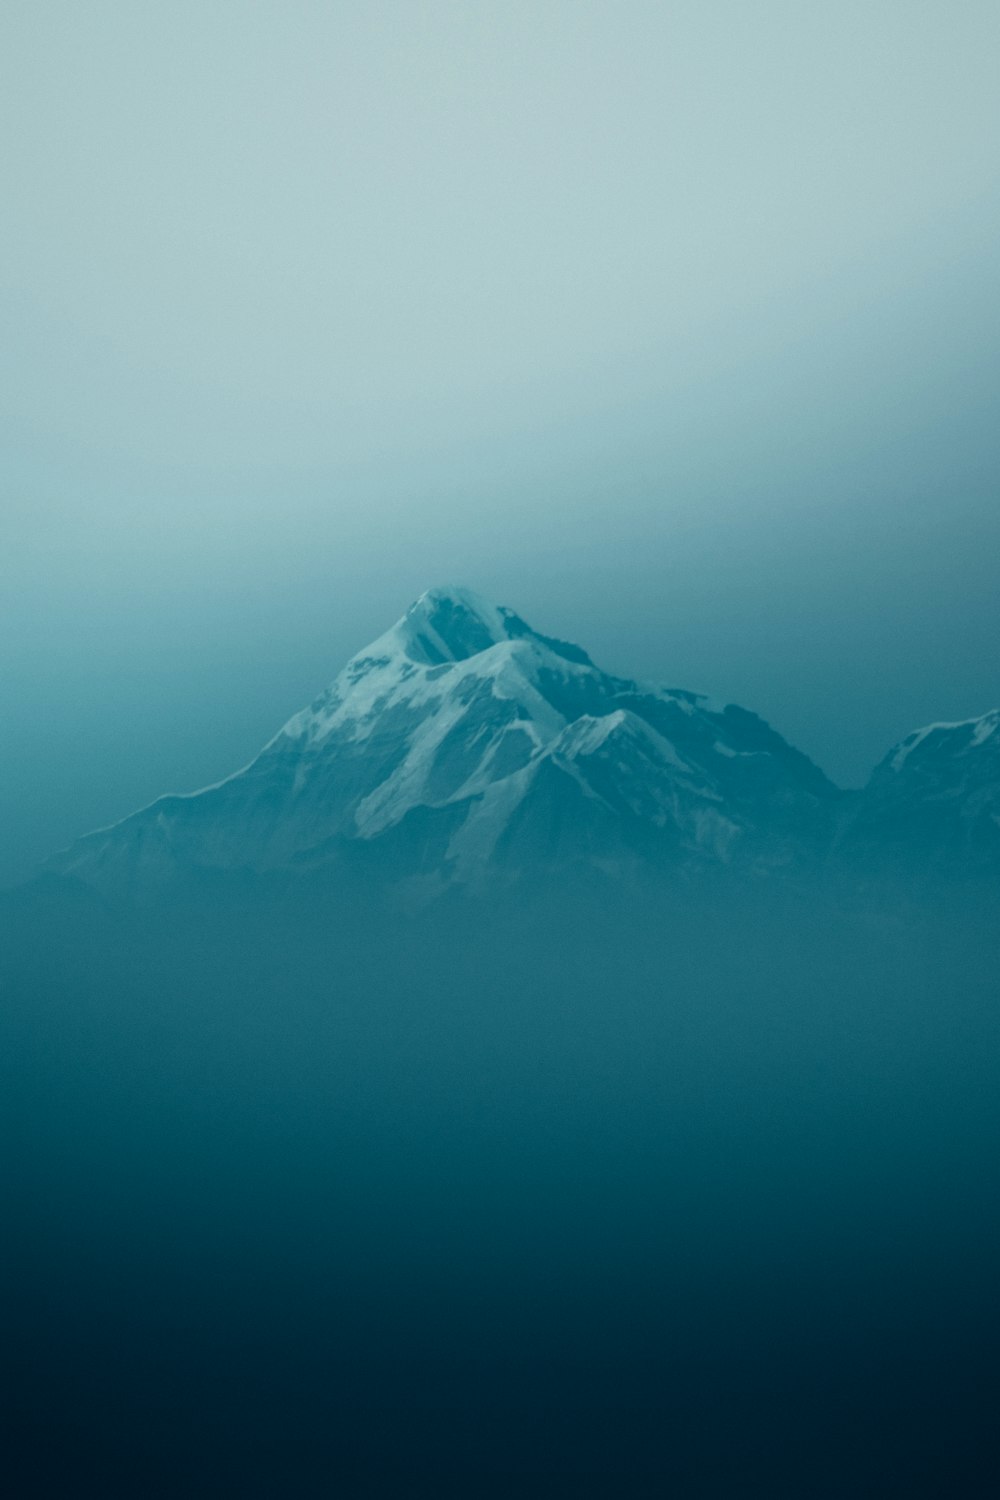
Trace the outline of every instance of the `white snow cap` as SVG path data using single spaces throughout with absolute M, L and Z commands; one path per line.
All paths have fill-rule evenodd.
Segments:
M 436 662 L 463 660 L 505 640 L 527 632 L 528 628 L 512 611 L 495 606 L 471 590 L 455 586 L 442 586 L 425 591 L 410 607 L 394 629 L 403 638 L 408 655 L 414 660 Z
M 961 721 L 932 723 L 914 731 L 903 739 L 891 755 L 889 766 L 892 771 L 898 772 L 902 769 L 911 755 L 931 737 L 947 735 L 960 730 L 972 731 L 961 746 L 962 751 L 976 749 L 986 743 L 1000 726 L 1000 709 L 993 709 L 984 715 Z
M 502 644 L 525 641 L 553 652 L 564 661 L 588 668 L 595 667 L 589 655 L 577 645 L 535 631 L 518 613 L 506 606 L 496 606 L 469 589 L 456 586 L 431 588 L 419 597 L 403 617 L 376 645 L 387 649 L 389 654 L 400 652 L 413 662 L 428 667 L 468 660 Z

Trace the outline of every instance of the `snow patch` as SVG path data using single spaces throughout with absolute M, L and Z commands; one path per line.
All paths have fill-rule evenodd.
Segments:
M 931 723 L 905 737 L 894 752 L 889 763 L 890 769 L 895 772 L 900 771 L 914 751 L 932 734 L 949 732 L 972 726 L 976 726 L 967 748 L 977 748 L 991 738 L 1000 723 L 1000 710 L 993 710 L 986 714 L 961 721 Z

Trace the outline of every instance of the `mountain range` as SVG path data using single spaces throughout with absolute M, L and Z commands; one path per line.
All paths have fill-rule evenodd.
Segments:
M 811 868 L 1000 871 L 1000 710 L 958 724 L 933 724 L 909 734 L 884 757 L 863 792 L 843 792 L 809 759 L 753 712 L 693 692 L 607 674 L 578 646 L 538 633 L 519 615 L 460 588 L 437 588 L 423 594 L 391 629 L 351 659 L 324 693 L 286 723 L 245 768 L 197 792 L 164 796 L 115 825 L 89 834 L 50 860 L 48 870 L 118 894 L 154 889 L 192 871 L 364 874 L 428 897 L 451 887 L 488 889 L 529 877 L 559 880 L 581 869 L 608 877 L 657 874 L 686 878 L 720 867 L 752 876 L 776 876 Z

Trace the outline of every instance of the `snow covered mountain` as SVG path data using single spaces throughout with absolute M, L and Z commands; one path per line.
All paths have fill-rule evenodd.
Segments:
M 955 723 L 935 723 L 910 733 L 880 761 L 847 823 L 845 844 L 847 848 L 974 870 L 986 864 L 1000 869 L 1000 709 L 979 717 Z
M 652 865 L 674 869 L 724 864 L 760 868 L 787 866 L 826 846 L 842 796 L 817 767 L 752 712 L 689 692 L 611 676 L 601 671 L 580 647 L 539 634 L 510 609 L 493 606 L 464 589 L 436 589 L 422 595 L 389 631 L 351 659 L 325 693 L 286 724 L 249 765 L 221 782 L 191 794 L 165 796 L 113 827 L 90 834 L 55 858 L 49 868 L 110 889 L 145 887 L 192 869 L 286 871 L 342 866 L 437 889 L 586 866 L 614 873 Z

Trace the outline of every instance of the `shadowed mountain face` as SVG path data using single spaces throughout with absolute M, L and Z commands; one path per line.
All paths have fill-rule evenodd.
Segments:
M 608 675 L 580 647 L 536 633 L 520 616 L 458 588 L 425 593 L 389 631 L 351 659 L 322 696 L 288 722 L 247 768 L 195 794 L 166 796 L 112 828 L 93 833 L 54 859 L 50 868 L 111 890 L 150 888 L 191 871 L 371 874 L 425 897 L 449 887 L 473 888 L 589 869 L 606 878 L 660 872 L 687 876 L 722 867 L 756 873 L 813 869 L 836 849 L 838 862 L 921 848 L 933 858 L 995 857 L 1000 839 L 996 714 L 958 726 L 936 726 L 910 736 L 879 766 L 866 793 L 841 794 L 815 765 L 753 713 L 691 692 Z

